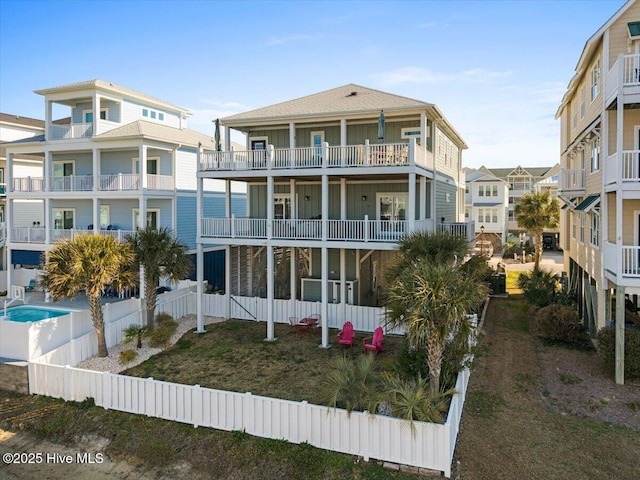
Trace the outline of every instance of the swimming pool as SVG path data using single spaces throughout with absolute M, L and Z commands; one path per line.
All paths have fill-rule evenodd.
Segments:
M 7 315 L 6 320 L 17 322 L 34 322 L 46 319 L 58 317 L 66 315 L 70 313 L 69 311 L 49 308 L 25 305 L 21 305 L 7 308 Z M 4 314 L 0 308 L 0 315 Z

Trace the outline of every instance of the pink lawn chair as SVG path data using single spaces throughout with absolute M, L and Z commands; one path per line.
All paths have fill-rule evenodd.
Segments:
M 339 345 L 351 346 L 353 345 L 354 333 L 352 322 L 348 321 L 343 325 L 343 329 L 338 332 L 337 336 Z
M 385 350 L 382 345 L 384 335 L 382 327 L 377 327 L 374 331 L 373 335 L 371 337 L 367 337 L 363 339 L 363 345 L 366 350 L 378 352 L 384 352 Z M 371 343 L 367 343 L 368 340 Z

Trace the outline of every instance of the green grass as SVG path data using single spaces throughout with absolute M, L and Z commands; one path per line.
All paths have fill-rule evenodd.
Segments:
M 523 292 L 518 286 L 517 280 L 521 272 L 517 271 L 506 271 L 506 289 L 509 294 L 518 294 Z
M 191 385 L 198 384 L 204 387 L 240 392 L 250 392 L 255 395 L 267 396 L 297 401 L 307 400 L 311 403 L 324 404 L 325 396 L 322 390 L 321 380 L 337 356 L 346 355 L 353 358 L 363 355 L 362 338 L 371 334 L 357 333 L 353 348 L 343 348 L 336 346 L 334 340 L 337 332 L 332 330 L 329 335 L 333 345 L 330 349 L 320 348 L 321 338 L 320 331 L 297 335 L 288 325 L 275 324 L 276 342 L 263 341 L 266 335 L 266 323 L 234 320 L 208 326 L 206 334 L 187 333 L 175 346 L 135 367 L 128 370 L 123 374 Z M 387 351 L 377 356 L 379 368 L 392 369 L 403 347 L 403 338 L 385 335 L 384 344 Z

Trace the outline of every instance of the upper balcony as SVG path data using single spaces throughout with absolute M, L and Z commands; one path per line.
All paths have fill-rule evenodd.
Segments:
M 70 229 L 61 229 L 49 229 L 48 233 L 50 243 L 65 239 L 73 239 L 80 234 L 95 233 L 101 235 L 112 236 L 120 241 L 124 241 L 128 235 L 135 233 L 131 230 L 112 229 L 95 231 L 87 229 L 80 229 L 76 228 Z M 11 231 L 10 241 L 15 243 L 38 244 L 46 244 L 47 229 L 43 227 L 15 227 L 10 229 Z M 4 224 L 2 224 L 2 233 L 4 233 Z
M 320 169 L 367 169 L 417 166 L 432 172 L 434 168 L 433 154 L 417 144 L 413 140 L 409 143 L 369 144 L 367 140 L 364 145 L 330 146 L 325 142 L 321 147 L 278 148 L 268 145 L 266 150 L 211 152 L 201 153 L 199 161 L 199 172 L 219 172 L 256 171 L 264 173 L 268 171 L 280 171 L 293 170 L 300 171 L 309 170 L 312 175 Z
M 605 105 L 608 109 L 616 100 L 618 93 L 623 93 L 623 103 L 638 103 L 640 100 L 640 54 L 636 54 L 624 55 L 620 54 L 617 60 L 610 70 L 607 72 L 605 80 Z
M 622 245 L 619 249 L 616 244 L 605 242 L 604 247 L 603 267 L 606 277 L 618 285 L 633 287 L 640 287 L 640 246 L 636 246 Z
M 567 170 L 563 169 L 560 172 L 558 188 L 559 194 L 570 195 L 585 195 L 585 169 L 573 169 Z
M 605 187 L 606 191 L 632 191 L 636 192 L 640 191 L 640 150 L 622 150 L 624 151 L 614 153 L 607 158 L 605 172 Z
M 161 191 L 174 191 L 174 180 L 172 176 L 168 175 L 146 174 L 146 182 L 141 182 L 143 176 L 139 174 L 119 174 L 104 175 L 76 175 L 60 177 L 50 177 L 47 188 L 43 177 L 17 177 L 12 180 L 12 191 L 28 193 L 37 192 L 87 192 L 92 190 L 115 192 L 146 190 Z

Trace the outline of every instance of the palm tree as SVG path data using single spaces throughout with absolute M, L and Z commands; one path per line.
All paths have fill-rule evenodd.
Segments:
M 144 272 L 144 288 L 146 304 L 145 313 L 147 329 L 154 330 L 154 314 L 157 298 L 157 288 L 161 277 L 168 277 L 172 280 L 180 280 L 188 276 L 194 266 L 187 252 L 187 247 L 174 237 L 170 229 L 166 228 L 156 229 L 148 225 L 145 229 L 137 229 L 133 235 L 126 238 L 134 253 L 136 267 L 142 267 Z
M 71 239 L 67 239 L 57 242 L 47 254 L 45 263 L 42 267 L 41 283 L 50 293 L 55 301 L 65 298 L 71 298 L 84 291 L 88 299 L 91 316 L 98 342 L 98 356 L 105 358 L 108 354 L 104 332 L 104 324 L 100 298 L 107 288 L 127 288 L 134 285 L 135 277 L 131 268 L 134 257 L 130 246 L 122 243 L 110 236 L 83 234 Z
M 469 322 L 466 315 L 480 304 L 487 294 L 487 286 L 480 278 L 462 268 L 459 261 L 441 263 L 422 260 L 415 263 L 401 272 L 390 285 L 386 298 L 387 322 L 391 327 L 405 326 L 409 343 L 417 348 L 424 348 L 427 353 L 427 365 L 429 369 L 431 395 L 435 397 L 440 391 L 440 376 L 445 346 L 450 337 Z
M 469 246 L 466 238 L 445 233 L 416 232 L 404 237 L 399 243 L 399 251 L 396 261 L 388 271 L 388 289 L 385 302 L 387 309 L 387 324 L 392 327 L 405 326 L 409 343 L 416 348 L 425 348 L 427 355 L 427 365 L 429 369 L 431 395 L 435 397 L 440 391 L 440 378 L 444 349 L 449 338 L 459 330 L 467 327 L 468 320 L 466 314 L 474 310 L 484 299 L 488 291 L 485 280 L 488 270 L 487 262 L 479 257 L 473 257 L 468 261 L 464 262 Z
M 535 261 L 534 270 L 539 269 L 543 246 L 543 232 L 545 228 L 557 228 L 559 221 L 559 208 L 557 200 L 551 197 L 549 192 L 530 192 L 521 197 L 515 208 L 515 213 L 517 220 L 519 226 L 531 233 L 535 240 Z

